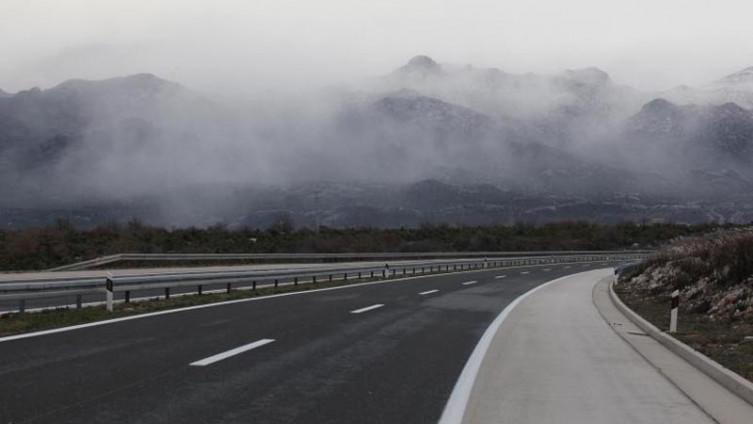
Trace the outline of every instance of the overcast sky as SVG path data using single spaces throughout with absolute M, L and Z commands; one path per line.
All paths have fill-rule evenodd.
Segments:
M 753 0 L 302 0 L 0 0 L 0 87 L 10 92 L 33 86 L 48 87 L 71 77 L 102 78 L 146 71 L 199 89 L 253 91 L 270 87 L 313 86 L 385 73 L 417 54 L 427 54 L 440 62 L 495 67 L 511 72 L 553 73 L 568 68 L 596 66 L 608 71 L 616 81 L 647 89 L 659 89 L 681 84 L 699 84 L 753 65 Z

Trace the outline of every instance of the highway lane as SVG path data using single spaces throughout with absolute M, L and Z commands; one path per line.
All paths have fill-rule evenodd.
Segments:
M 0 422 L 209 423 L 295 423 L 436 423 L 469 354 L 486 328 L 505 306 L 521 294 L 549 280 L 593 267 L 579 264 L 566 267 L 553 265 L 449 274 L 276 297 L 175 313 L 0 343 L 0 381 L 13 383 L 0 385 Z M 274 340 L 203 366 L 189 365 L 264 340 Z
M 380 262 L 372 261 L 333 263 L 302 263 L 213 266 L 178 268 L 161 268 L 94 270 L 52 272 L 48 271 L 13 273 L 0 273 L 0 287 L 3 283 L 39 281 L 58 279 L 93 279 L 103 284 L 107 275 L 112 275 L 116 285 L 125 277 L 168 275 L 189 275 L 198 273 L 253 272 L 318 272 L 334 268 L 355 270 L 367 268 L 375 268 L 378 275 L 385 264 L 389 264 L 391 269 L 406 267 L 416 268 L 417 273 L 424 266 L 428 272 L 430 267 L 446 263 L 448 259 L 436 259 L 434 260 L 409 260 Z M 25 304 L 27 310 L 58 307 L 76 307 L 77 295 L 64 295 L 51 298 L 28 299 Z M 148 299 L 164 297 L 164 289 L 157 288 L 131 291 L 131 300 Z M 82 296 L 82 303 L 86 305 L 99 304 L 105 300 L 104 288 L 100 294 L 87 294 Z M 17 312 L 19 305 L 17 300 L 0 300 L 0 314 L 8 312 Z M 192 294 L 197 292 L 197 287 L 192 285 L 187 287 L 173 287 L 170 291 L 171 295 Z M 202 284 L 204 292 L 224 291 L 225 283 Z M 272 286 L 273 278 L 259 277 L 258 287 Z M 453 260 L 457 263 L 479 264 L 479 258 Z M 233 284 L 233 289 L 251 287 L 252 281 Z M 113 298 L 117 301 L 125 300 L 126 294 L 122 291 L 116 291 Z M 292 284 L 291 279 L 284 279 L 279 284 Z M 342 274 L 333 277 L 341 278 Z

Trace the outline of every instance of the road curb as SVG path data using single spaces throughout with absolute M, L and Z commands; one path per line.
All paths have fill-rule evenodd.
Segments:
M 629 320 L 658 342 L 724 387 L 753 406 L 753 384 L 739 375 L 673 337 L 668 335 L 640 316 L 621 301 L 614 290 L 614 280 L 608 284 L 610 298 L 619 311 L 623 313 Z

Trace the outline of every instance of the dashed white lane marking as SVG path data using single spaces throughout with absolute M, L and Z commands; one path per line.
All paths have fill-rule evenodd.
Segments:
M 494 277 L 496 279 L 501 279 L 506 278 L 506 275 L 499 275 Z
M 521 274 L 528 274 L 531 272 L 529 271 L 522 271 Z
M 476 284 L 479 281 L 474 280 L 472 281 L 463 282 L 462 285 L 464 285 L 464 286 Z
M 354 310 L 349 313 L 355 314 L 358 314 L 366 312 L 383 307 L 385 305 L 383 304 L 375 304 L 370 306 Z
M 191 363 L 190 366 L 206 366 L 248 351 L 276 341 L 272 339 L 262 339 L 227 351 Z
M 430 290 L 418 293 L 420 295 L 427 295 L 435 293 L 440 291 L 437 289 L 433 289 L 435 290 Z

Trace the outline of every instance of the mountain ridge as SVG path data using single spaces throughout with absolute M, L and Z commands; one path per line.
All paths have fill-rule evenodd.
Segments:
M 554 75 L 511 74 L 498 69 L 440 64 L 427 56 L 417 56 L 392 72 L 342 96 L 316 97 L 307 103 L 278 106 L 264 99 L 236 108 L 213 100 L 186 87 L 148 73 L 95 81 L 72 79 L 45 90 L 36 88 L 0 97 L 0 179 L 0 213 L 22 207 L 57 211 L 82 205 L 132 205 L 141 218 L 179 225 L 217 221 L 263 225 L 277 209 L 292 213 L 305 224 L 316 214 L 334 226 L 370 222 L 418 225 L 422 220 L 482 223 L 501 221 L 549 222 L 560 219 L 701 221 L 710 219 L 737 222 L 753 219 L 753 198 L 749 193 L 753 174 L 753 113 L 737 100 L 753 94 L 745 88 L 687 88 L 688 96 L 696 96 L 697 104 L 678 101 L 676 92 L 647 93 L 615 83 L 605 71 L 593 67 L 563 71 Z M 309 191 L 345 191 L 324 208 Z M 319 189 L 308 184 L 322 181 Z

